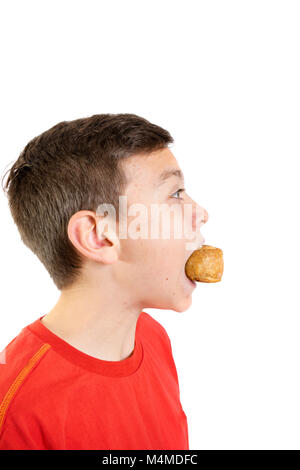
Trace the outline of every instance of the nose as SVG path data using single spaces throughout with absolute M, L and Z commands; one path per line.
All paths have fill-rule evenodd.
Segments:
M 209 217 L 209 215 L 207 211 L 206 210 L 205 208 L 204 210 L 204 215 L 203 222 L 206 223 L 208 221 Z
M 205 208 L 202 207 L 197 204 L 195 204 L 193 215 L 192 225 L 194 231 L 196 228 L 196 221 L 200 222 L 200 226 L 204 224 L 208 221 L 209 217 L 209 215 Z M 199 220 L 197 217 L 197 213 L 199 216 Z

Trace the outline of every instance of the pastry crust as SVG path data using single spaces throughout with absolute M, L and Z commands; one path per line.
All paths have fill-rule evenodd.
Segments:
M 200 250 L 195 250 L 188 259 L 185 266 L 185 272 L 188 278 L 194 281 L 201 282 L 205 282 L 209 283 L 222 281 L 221 280 L 224 268 L 223 253 L 221 249 L 208 245 L 203 245 Z

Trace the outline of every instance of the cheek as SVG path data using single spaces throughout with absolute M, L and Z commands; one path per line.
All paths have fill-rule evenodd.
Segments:
M 160 240 L 154 241 L 149 241 L 149 249 L 146 256 L 147 262 L 148 264 L 143 267 L 152 277 L 154 283 L 165 282 L 173 283 L 176 282 L 181 273 L 184 259 L 183 245 L 182 240 Z

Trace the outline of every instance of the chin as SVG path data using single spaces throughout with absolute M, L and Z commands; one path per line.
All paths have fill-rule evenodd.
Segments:
M 179 312 L 183 312 L 187 310 L 188 310 L 192 303 L 192 296 L 190 295 L 187 297 L 186 297 L 174 307 L 171 309 Z

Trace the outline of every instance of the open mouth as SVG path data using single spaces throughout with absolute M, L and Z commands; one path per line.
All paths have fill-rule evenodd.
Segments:
M 193 281 L 186 276 L 186 273 L 185 275 L 186 279 L 188 280 L 190 284 L 192 284 L 195 288 L 197 285 L 195 281 Z
M 195 288 L 197 284 L 196 283 L 196 282 L 191 280 L 186 274 L 185 269 L 185 265 L 184 268 L 184 275 L 186 279 L 189 283 L 189 284 L 194 286 Z

